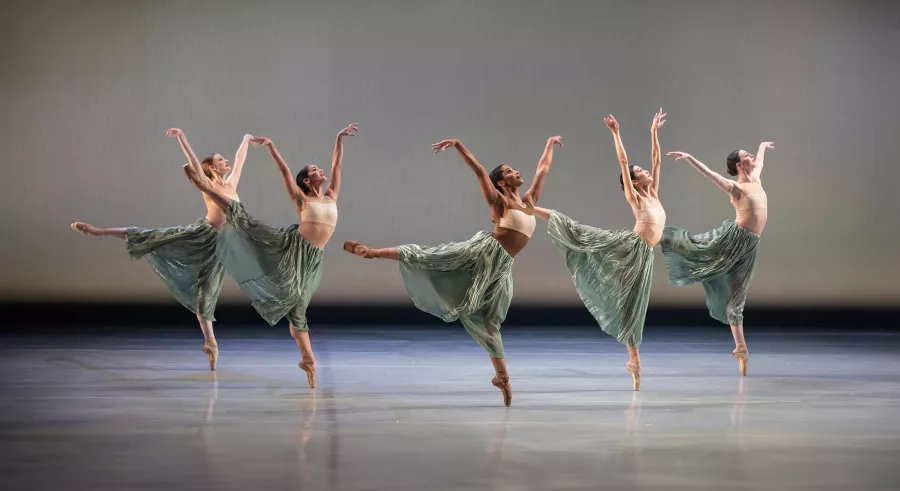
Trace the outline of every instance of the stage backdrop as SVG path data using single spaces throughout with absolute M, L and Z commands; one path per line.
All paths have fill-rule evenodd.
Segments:
M 421 1 L 335 2 L 7 1 L 2 18 L 2 143 L 0 291 L 3 300 L 173 302 L 147 263 L 130 261 L 120 240 L 81 237 L 67 227 L 75 219 L 103 226 L 163 227 L 190 223 L 205 214 L 200 194 L 182 177 L 183 156 L 176 142 L 163 136 L 166 127 L 182 127 L 200 156 L 215 151 L 232 158 L 244 132 L 271 137 L 295 172 L 311 162 L 329 168 L 335 133 L 350 122 L 360 122 L 359 136 L 347 140 L 339 225 L 325 255 L 324 278 L 314 303 L 407 302 L 395 262 L 356 259 L 341 251 L 341 242 L 349 238 L 380 246 L 465 240 L 492 223 L 472 173 L 453 151 L 433 156 L 429 144 L 445 138 L 461 138 L 488 170 L 503 162 L 521 169 L 529 183 L 548 136 L 563 136 L 541 203 L 592 225 L 610 228 L 633 227 L 633 219 L 619 187 L 613 141 L 601 118 L 611 112 L 619 119 L 631 163 L 649 166 L 649 125 L 660 105 L 670 114 L 660 136 L 662 151 L 685 150 L 724 174 L 724 157 L 736 147 L 755 152 L 760 140 L 775 141 L 763 174 L 771 215 L 762 241 L 750 303 L 755 305 L 832 304 L 896 304 L 900 299 L 898 160 L 898 8 L 890 2 L 842 1 L 633 1 L 625 2 Z M 670 223 L 701 233 L 734 216 L 726 195 L 684 163 L 664 157 L 660 192 Z M 520 304 L 579 303 L 568 274 L 541 222 L 529 247 L 515 260 L 515 301 Z M 297 219 L 267 152 L 251 148 L 239 192 L 250 214 L 286 226 Z M 658 251 L 652 299 L 655 305 L 703 305 L 699 287 L 669 287 Z M 246 302 L 230 279 L 222 298 L 229 302 Z

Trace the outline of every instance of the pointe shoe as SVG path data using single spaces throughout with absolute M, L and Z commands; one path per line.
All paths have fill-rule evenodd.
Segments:
M 211 372 L 216 370 L 218 355 L 218 349 L 217 344 L 206 342 L 201 350 L 208 356 L 210 368 Z
M 371 258 L 375 257 L 371 254 L 371 249 L 367 246 L 363 244 L 353 241 L 345 241 L 343 245 L 343 249 L 347 252 L 358 256 L 364 258 Z
M 733 352 L 733 356 L 738 360 L 740 372 L 742 376 L 746 376 L 747 372 L 748 358 L 749 353 L 746 346 L 736 348 Z
M 633 391 L 640 391 L 641 377 L 641 367 L 640 363 L 628 362 L 625 367 L 631 373 L 633 381 Z
M 102 235 L 96 228 L 84 222 L 73 222 L 70 226 L 71 229 L 83 235 L 96 237 Z
M 508 374 L 505 370 L 498 370 L 495 377 L 491 380 L 493 385 L 501 390 L 503 397 L 505 406 L 510 408 L 512 399 L 512 392 Z
M 316 366 L 315 361 L 302 361 L 297 365 L 307 374 L 308 384 L 310 388 L 316 388 Z

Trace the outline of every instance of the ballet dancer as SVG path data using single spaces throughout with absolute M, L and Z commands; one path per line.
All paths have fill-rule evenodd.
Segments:
M 88 236 L 107 236 L 124 239 L 128 253 L 134 259 L 146 258 L 156 272 L 179 302 L 188 309 L 195 313 L 205 339 L 202 350 L 208 357 L 210 369 L 216 370 L 218 355 L 218 347 L 213 328 L 214 313 L 224 277 L 224 270 L 215 253 L 219 230 L 225 223 L 225 213 L 205 192 L 203 196 L 207 211 L 207 216 L 188 226 L 179 226 L 161 229 L 146 229 L 134 227 L 120 228 L 98 228 L 83 222 L 75 222 L 70 225 L 73 230 Z M 220 154 L 213 154 L 196 163 L 197 170 L 209 180 L 212 189 L 235 200 L 239 200 L 237 190 L 251 137 L 247 134 L 236 152 L 233 165 Z M 182 145 L 188 145 L 180 128 L 167 129 L 167 135 L 178 139 Z
M 251 140 L 254 146 L 262 146 L 267 149 L 280 172 L 285 187 L 298 215 L 299 224 L 277 229 L 251 217 L 240 202 L 223 193 L 217 192 L 210 181 L 190 164 L 184 167 L 188 178 L 215 201 L 218 206 L 226 212 L 226 222 L 221 230 L 216 252 L 227 273 L 234 278 L 262 318 L 272 326 L 286 316 L 289 321 L 289 329 L 301 354 L 301 361 L 298 365 L 307 375 L 309 387 L 316 388 L 316 364 L 309 337 L 306 311 L 312 297 L 318 288 L 322 274 L 322 258 L 325 246 L 333 234 L 337 221 L 337 203 L 341 182 L 344 137 L 354 136 L 358 126 L 355 122 L 339 132 L 336 138 L 333 156 L 330 184 L 323 169 L 313 165 L 307 165 L 294 176 L 272 141 L 264 137 L 255 137 Z M 197 158 L 184 147 L 188 158 L 192 163 Z
M 432 149 L 437 153 L 454 147 L 463 160 L 475 173 L 483 195 L 490 209 L 494 226 L 493 232 L 480 231 L 467 241 L 430 247 L 411 245 L 377 249 L 352 241 L 344 242 L 344 250 L 364 258 L 391 259 L 397 261 L 406 290 L 417 308 L 449 322 L 459 319 L 467 331 L 489 354 L 496 374 L 491 383 L 500 389 L 506 406 L 511 406 L 512 391 L 505 361 L 500 329 L 508 310 L 513 294 L 512 268 L 515 256 L 526 246 L 535 229 L 534 208 L 539 199 L 552 163 L 554 146 L 563 144 L 559 135 L 548 139 L 531 187 L 521 198 L 518 191 L 524 182 L 519 171 L 504 163 L 488 173 L 469 150 L 458 140 L 450 139 L 433 144 Z
M 661 108 L 655 115 L 651 127 L 651 172 L 635 165 L 630 165 L 620 135 L 618 122 L 611 114 L 604 119 L 614 138 L 620 169 L 619 181 L 636 221 L 633 229 L 607 230 L 584 225 L 554 210 L 536 208 L 537 216 L 548 221 L 548 232 L 554 244 L 564 257 L 579 296 L 605 333 L 609 334 L 626 346 L 630 358 L 625 368 L 632 374 L 633 390 L 639 390 L 641 382 L 641 366 L 639 351 L 649 299 L 653 269 L 653 247 L 659 242 L 665 222 L 666 214 L 658 198 L 661 155 L 658 138 L 658 130 L 666 121 Z
M 670 283 L 679 286 L 700 282 L 704 288 L 710 316 L 722 323 L 730 325 L 735 343 L 734 356 L 738 361 L 741 375 L 746 376 L 749 354 L 743 332 L 743 310 L 753 274 L 760 237 L 767 220 L 767 197 L 760 180 L 766 150 L 774 148 L 772 141 L 759 144 L 757 157 L 742 149 L 731 152 L 726 159 L 728 175 L 737 176 L 737 181 L 728 179 L 713 171 L 691 155 L 683 152 L 668 152 L 678 160 L 686 160 L 699 172 L 728 194 L 737 214 L 734 220 L 727 220 L 719 227 L 703 234 L 691 235 L 685 230 L 672 226 L 665 226 L 661 245 L 666 261 Z

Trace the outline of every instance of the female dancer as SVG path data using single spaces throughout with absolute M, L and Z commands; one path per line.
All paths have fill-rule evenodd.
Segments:
M 556 211 L 536 207 L 536 214 L 549 222 L 548 232 L 552 240 L 565 259 L 580 297 L 603 331 L 614 337 L 627 348 L 629 360 L 625 367 L 632 375 L 634 391 L 640 390 L 641 366 L 638 349 L 640 345 L 649 298 L 653 268 L 653 247 L 659 242 L 666 216 L 658 197 L 660 164 L 661 159 L 657 131 L 664 124 L 666 115 L 661 109 L 654 117 L 651 127 L 651 173 L 635 165 L 630 166 L 620 136 L 618 123 L 612 115 L 604 119 L 614 138 L 621 171 L 619 181 L 636 220 L 635 229 L 611 231 L 583 225 Z
M 764 142 L 759 145 L 758 158 L 743 150 L 736 150 L 727 156 L 726 165 L 729 175 L 738 176 L 737 181 L 730 180 L 713 171 L 689 154 L 682 152 L 670 152 L 666 155 L 686 160 L 698 171 L 727 193 L 736 212 L 736 218 L 725 222 L 719 227 L 703 234 L 693 235 L 682 229 L 670 226 L 665 227 L 661 244 L 667 264 L 670 282 L 678 287 L 701 281 L 706 294 L 706 302 L 711 317 L 731 327 L 736 347 L 733 354 L 738 361 L 741 374 L 746 377 L 748 352 L 743 332 L 743 309 L 754 269 L 759 239 L 767 220 L 767 197 L 760 180 L 765 151 L 774 147 L 772 142 Z
M 213 329 L 214 313 L 224 277 L 224 270 L 215 254 L 218 230 L 225 222 L 225 214 L 212 200 L 209 195 L 203 194 L 208 216 L 190 225 L 162 229 L 120 228 L 98 228 L 83 222 L 71 223 L 71 229 L 86 235 L 116 237 L 125 240 L 128 253 L 135 259 L 145 257 L 178 301 L 197 315 L 205 340 L 202 351 L 207 354 L 211 371 L 217 369 L 218 349 Z M 246 134 L 236 153 L 233 166 L 219 154 L 213 154 L 197 162 L 197 170 L 208 178 L 211 188 L 238 201 L 237 188 L 252 135 Z M 167 134 L 187 143 L 181 130 L 175 128 L 167 130 Z
M 288 318 L 290 331 L 301 353 L 300 368 L 306 372 L 310 388 L 316 387 L 316 364 L 310 343 L 306 313 L 307 307 L 321 280 L 323 249 L 333 233 L 337 220 L 337 199 L 340 189 L 344 137 L 353 136 L 358 126 L 354 123 L 342 130 L 336 137 L 332 163 L 332 180 L 328 187 L 324 187 L 327 179 L 323 170 L 314 165 L 305 166 L 294 179 L 290 169 L 270 139 L 263 137 L 252 137 L 253 146 L 265 146 L 279 169 L 286 189 L 296 209 L 301 224 L 276 229 L 249 216 L 240 202 L 216 190 L 210 181 L 190 166 L 185 166 L 186 173 L 193 183 L 213 199 L 226 213 L 227 220 L 220 233 L 221 238 L 217 245 L 217 254 L 225 269 L 251 299 L 254 307 L 263 319 L 273 326 L 284 317 Z M 183 147 L 190 163 L 197 160 L 186 143 Z
M 491 210 L 494 229 L 492 233 L 481 231 L 466 242 L 442 244 L 436 247 L 413 245 L 376 249 L 351 241 L 344 242 L 344 250 L 365 258 L 393 259 L 399 262 L 400 270 L 407 291 L 417 308 L 449 322 L 459 319 L 467 331 L 489 354 L 496 374 L 491 383 L 501 390 L 506 407 L 511 405 L 512 392 L 504 357 L 500 328 L 509 308 L 513 290 L 512 267 L 515 255 L 526 246 L 535 229 L 534 208 L 539 199 L 552 162 L 554 145 L 562 146 L 561 137 L 555 136 L 548 139 L 532 185 L 522 198 L 518 191 L 523 182 L 520 172 L 505 164 L 488 173 L 461 142 L 454 139 L 445 140 L 431 145 L 435 153 L 455 147 L 465 163 L 475 172 L 482 192 Z

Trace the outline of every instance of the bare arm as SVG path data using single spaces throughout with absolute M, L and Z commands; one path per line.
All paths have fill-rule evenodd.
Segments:
M 183 164 L 183 169 L 189 181 L 196 187 L 209 197 L 220 207 L 224 210 L 227 210 L 229 206 L 229 198 L 215 189 L 212 185 L 211 181 L 201 172 L 197 172 L 190 163 Z
M 475 173 L 478 180 L 482 192 L 489 205 L 495 205 L 501 197 L 491 180 L 488 173 L 484 168 L 464 146 L 460 141 L 453 139 L 449 139 L 433 144 L 432 147 L 436 153 L 451 147 L 455 147 L 463 160 Z
M 344 129 L 337 135 L 333 155 L 331 173 L 331 180 L 325 194 L 336 201 L 340 191 L 343 153 L 343 138 L 347 136 L 355 136 L 353 132 L 357 131 L 358 123 L 353 123 Z
M 539 218 L 546 221 L 549 221 L 550 215 L 551 210 L 545 208 L 534 206 L 534 214 Z
M 171 128 L 166 131 L 167 136 L 176 138 L 184 153 L 188 160 L 188 162 L 201 178 L 201 179 L 206 177 L 202 170 L 201 164 L 186 138 L 184 132 L 178 128 Z
M 662 113 L 662 107 L 655 116 L 651 128 L 651 174 L 653 181 L 652 185 L 653 187 L 654 193 L 658 195 L 661 157 L 658 137 L 658 130 L 665 122 L 666 113 Z
M 761 177 L 761 173 L 763 168 L 764 162 L 765 153 L 766 149 L 773 149 L 774 147 L 773 142 L 762 142 L 759 147 L 756 157 L 755 166 L 750 177 L 758 179 Z
M 296 184 L 290 169 L 271 140 L 265 137 L 253 137 L 251 141 L 255 147 L 262 145 L 266 147 L 279 170 L 286 190 L 292 200 L 297 201 L 297 200 L 306 201 L 306 196 Z
M 669 152 L 667 155 L 675 157 L 678 160 L 686 160 L 700 173 L 712 181 L 718 187 L 728 194 L 733 195 L 739 192 L 740 188 L 738 187 L 736 182 L 726 178 L 710 169 L 691 155 L 683 152 Z
M 624 190 L 626 199 L 630 204 L 635 202 L 635 192 L 630 173 L 627 155 L 620 137 L 619 126 L 615 118 L 611 114 L 603 120 L 611 131 L 614 137 L 617 155 L 621 170 Z
M 236 189 L 239 183 L 242 171 L 247 155 L 248 148 L 252 135 L 248 134 L 245 134 L 241 144 L 236 152 L 234 159 L 234 164 L 231 171 L 224 181 L 227 184 L 233 184 L 234 188 Z
M 538 164 L 536 173 L 532 184 L 528 191 L 524 195 L 523 200 L 533 206 L 537 203 L 541 195 L 546 178 L 552 164 L 554 145 L 563 146 L 560 136 L 555 136 L 548 139 L 541 158 Z

